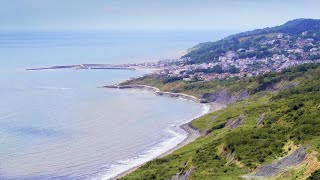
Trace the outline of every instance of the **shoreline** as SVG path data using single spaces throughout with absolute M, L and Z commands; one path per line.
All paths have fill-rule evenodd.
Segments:
M 196 103 L 206 104 L 211 105 L 208 103 L 203 103 L 203 101 L 197 97 L 186 94 L 180 93 L 166 92 L 162 91 L 158 88 L 152 86 L 142 85 L 105 85 L 107 86 L 103 86 L 100 88 L 118 89 L 132 89 L 145 90 L 153 92 L 160 96 L 164 96 L 176 98 L 180 98 L 192 101 Z
M 110 179 L 112 180 L 116 180 L 120 178 L 124 177 L 129 174 L 133 172 L 138 169 L 146 163 L 153 160 L 158 158 L 162 158 L 185 146 L 190 143 L 194 141 L 201 136 L 201 135 L 200 131 L 196 129 L 191 126 L 191 123 L 194 119 L 193 120 L 184 124 L 179 126 L 179 128 L 183 129 L 186 133 L 187 131 L 187 137 L 182 141 L 172 148 L 168 150 L 156 157 L 142 164 L 127 170 L 112 178 Z M 201 115 L 202 116 L 205 114 Z
M 103 86 L 100 88 L 121 89 L 132 89 L 145 90 L 156 93 L 156 95 L 176 98 L 180 98 L 191 101 L 207 106 L 205 111 L 198 116 L 195 117 L 179 126 L 179 128 L 186 132 L 187 134 L 186 138 L 172 148 L 167 150 L 161 154 L 151 159 L 146 162 L 129 169 L 109 179 L 115 180 L 124 177 L 129 174 L 133 172 L 142 166 L 146 163 L 155 159 L 164 157 L 185 146 L 190 143 L 194 141 L 201 136 L 201 132 L 197 129 L 192 126 L 191 124 L 194 120 L 207 114 L 211 112 L 216 111 L 226 106 L 222 104 L 212 103 L 203 103 L 202 100 L 194 96 L 189 95 L 181 93 L 164 92 L 159 89 L 155 87 L 144 85 L 111 85 L 107 86 Z

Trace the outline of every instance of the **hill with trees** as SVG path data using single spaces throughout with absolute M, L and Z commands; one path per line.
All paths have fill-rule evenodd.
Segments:
M 316 19 L 304 19 L 300 18 L 302 19 L 297 19 L 289 21 L 286 23 L 282 25 L 269 28 L 258 29 L 256 30 L 241 33 L 229 36 L 225 39 L 241 38 L 244 37 L 260 35 L 264 34 L 277 33 L 283 33 L 291 35 L 297 35 L 302 33 L 306 31 L 319 31 L 320 29 L 320 20 Z
M 296 19 L 279 26 L 268 28 L 254 30 L 229 36 L 221 40 L 214 42 L 201 43 L 190 49 L 188 53 L 182 57 L 189 64 L 203 63 L 214 62 L 218 62 L 220 57 L 224 57 L 228 51 L 236 52 L 236 56 L 233 57 L 235 61 L 247 58 L 252 58 L 261 59 L 271 57 L 278 54 L 283 54 L 287 57 L 294 57 L 294 59 L 312 58 L 316 59 L 320 58 L 319 54 L 309 55 L 318 57 L 309 57 L 308 55 L 304 56 L 299 53 L 295 53 L 296 46 L 300 46 L 300 39 L 313 39 L 315 47 L 311 47 L 307 45 L 303 45 L 301 48 L 307 51 L 313 48 L 319 48 L 320 34 L 320 20 L 312 19 Z M 287 41 L 284 44 L 283 40 Z
M 200 130 L 202 136 L 195 141 L 167 156 L 148 162 L 137 170 L 122 179 L 175 179 L 179 178 L 194 179 L 237 179 L 250 178 L 289 179 L 313 179 L 319 177 L 320 160 L 320 63 L 316 64 L 306 64 L 286 69 L 280 72 L 271 72 L 254 77 L 238 78 L 232 78 L 207 82 L 185 82 L 181 81 L 165 82 L 160 78 L 152 76 L 146 76 L 125 82 L 124 84 L 140 84 L 156 86 L 163 90 L 173 92 L 179 92 L 197 96 L 201 98 L 207 98 L 207 102 L 222 103 L 221 96 L 225 98 L 226 108 L 208 114 L 193 121 L 192 126 Z M 246 95 L 239 97 L 245 91 Z

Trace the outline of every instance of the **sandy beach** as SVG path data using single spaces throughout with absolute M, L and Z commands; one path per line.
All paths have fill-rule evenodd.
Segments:
M 199 137 L 201 136 L 200 132 L 192 127 L 190 123 L 192 122 L 181 125 L 180 127 L 188 133 L 187 138 L 178 144 L 173 148 L 169 150 L 154 159 L 158 158 L 161 158 L 170 154 L 177 150 L 194 141 Z M 125 176 L 136 170 L 144 164 L 143 164 L 136 167 L 130 169 L 124 172 L 113 178 L 111 179 L 114 180 L 115 180 Z
M 216 103 L 206 103 L 204 104 L 208 106 L 207 111 L 200 115 L 200 116 L 196 117 L 191 121 L 184 124 L 179 127 L 186 132 L 187 132 L 187 137 L 173 148 L 168 150 L 155 158 L 153 159 L 164 157 L 183 147 L 199 138 L 201 135 L 200 131 L 191 126 L 191 122 L 196 119 L 208 113 L 216 111 L 225 107 L 225 105 Z M 158 89 L 158 88 L 150 86 L 142 85 L 133 85 L 123 86 L 114 85 L 110 86 L 104 86 L 104 88 L 128 89 L 132 89 L 147 90 L 153 92 L 154 92 L 158 95 L 163 96 L 167 96 L 177 98 L 182 98 L 184 99 L 193 101 L 197 103 L 199 103 L 202 101 L 198 98 L 190 95 L 179 93 L 163 92 Z M 145 163 L 130 169 L 122 173 L 111 179 L 114 180 L 121 178 L 131 173 L 136 170 L 140 167 L 144 165 Z

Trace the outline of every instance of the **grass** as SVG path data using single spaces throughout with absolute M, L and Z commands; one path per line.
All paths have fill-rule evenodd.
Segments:
M 267 34 L 263 34 L 259 35 L 249 36 L 239 38 L 239 39 L 241 42 L 251 38 L 255 38 L 264 37 L 271 38 L 276 37 L 281 33 L 269 33 Z
M 200 138 L 184 147 L 165 157 L 151 161 L 144 165 L 136 171 L 121 179 L 168 179 L 177 174 L 193 169 L 189 179 L 240 179 L 241 175 L 247 174 L 248 172 L 256 170 L 259 166 L 270 163 L 292 152 L 293 148 L 302 145 L 307 146 L 309 152 L 315 157 L 319 156 L 320 150 L 320 64 L 316 65 L 305 65 L 289 69 L 278 74 L 271 73 L 258 77 L 241 80 L 226 80 L 226 82 L 220 82 L 181 84 L 176 90 L 183 89 L 182 92 L 196 93 L 200 94 L 229 86 L 228 91 L 232 92 L 246 89 L 252 93 L 250 97 L 229 105 L 223 109 L 203 116 L 193 121 L 192 125 L 200 130 L 204 134 Z M 313 165 L 304 165 L 294 170 L 289 170 L 274 178 L 280 179 L 284 177 L 288 179 L 297 179 L 308 176 L 313 172 L 309 179 L 318 177 L 320 172 L 314 172 L 320 166 L 319 157 L 311 160 Z M 230 129 L 224 126 L 228 120 L 240 117 L 244 118 L 243 124 L 235 129 Z M 278 87 L 283 85 L 283 83 L 291 83 L 294 82 L 297 86 L 284 89 L 270 91 L 268 87 Z M 264 114 L 264 119 L 261 125 L 256 125 L 256 121 L 262 114 Z M 171 82 L 158 86 L 167 87 L 179 82 Z M 231 162 L 230 156 L 235 157 Z M 193 88 L 187 88 L 194 84 Z M 153 82 L 160 80 L 152 79 Z M 203 89 L 199 93 L 198 89 Z

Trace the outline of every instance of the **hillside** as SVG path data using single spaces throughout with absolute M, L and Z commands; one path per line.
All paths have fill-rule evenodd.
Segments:
M 306 52 L 313 48 L 308 49 L 311 42 L 317 49 L 320 39 L 320 20 L 312 19 L 296 19 L 279 26 L 255 30 L 241 33 L 229 36 L 219 41 L 211 42 L 201 43 L 190 49 L 189 53 L 181 58 L 188 60 L 185 62 L 190 64 L 197 63 L 217 62 L 221 61 L 221 58 L 228 57 L 229 52 L 233 52 L 232 60 L 239 61 L 249 58 L 255 57 L 257 60 L 261 59 L 269 58 L 275 55 L 283 55 L 287 58 L 292 59 L 309 59 L 311 54 L 304 56 L 303 51 L 294 51 L 298 48 L 301 48 Z M 314 41 L 303 44 L 301 44 L 301 40 L 306 40 L 311 39 Z M 310 57 L 315 59 L 320 58 L 318 57 Z M 313 54 L 317 56 L 317 53 Z
M 166 81 L 163 77 L 158 77 L 151 75 L 128 81 L 122 84 L 140 84 L 156 86 L 165 91 L 180 92 L 195 95 L 209 102 L 228 104 L 226 108 L 206 115 L 192 122 L 192 126 L 200 130 L 203 135 L 192 143 L 163 158 L 157 159 L 147 163 L 137 170 L 122 179 L 230 179 L 256 178 L 283 179 L 305 179 L 311 175 L 310 179 L 319 175 L 320 163 L 320 133 L 320 63 L 316 64 L 306 64 L 290 68 L 277 73 L 268 73 L 254 77 L 234 78 L 205 82 Z
M 302 33 L 306 31 L 316 30 L 320 30 L 320 20 L 316 19 L 294 19 L 296 20 L 292 20 L 282 25 L 269 28 L 259 29 L 255 30 L 232 35 L 226 38 L 227 39 L 238 38 L 250 36 L 260 35 L 264 34 L 277 33 L 283 33 L 291 35 L 297 35 Z

